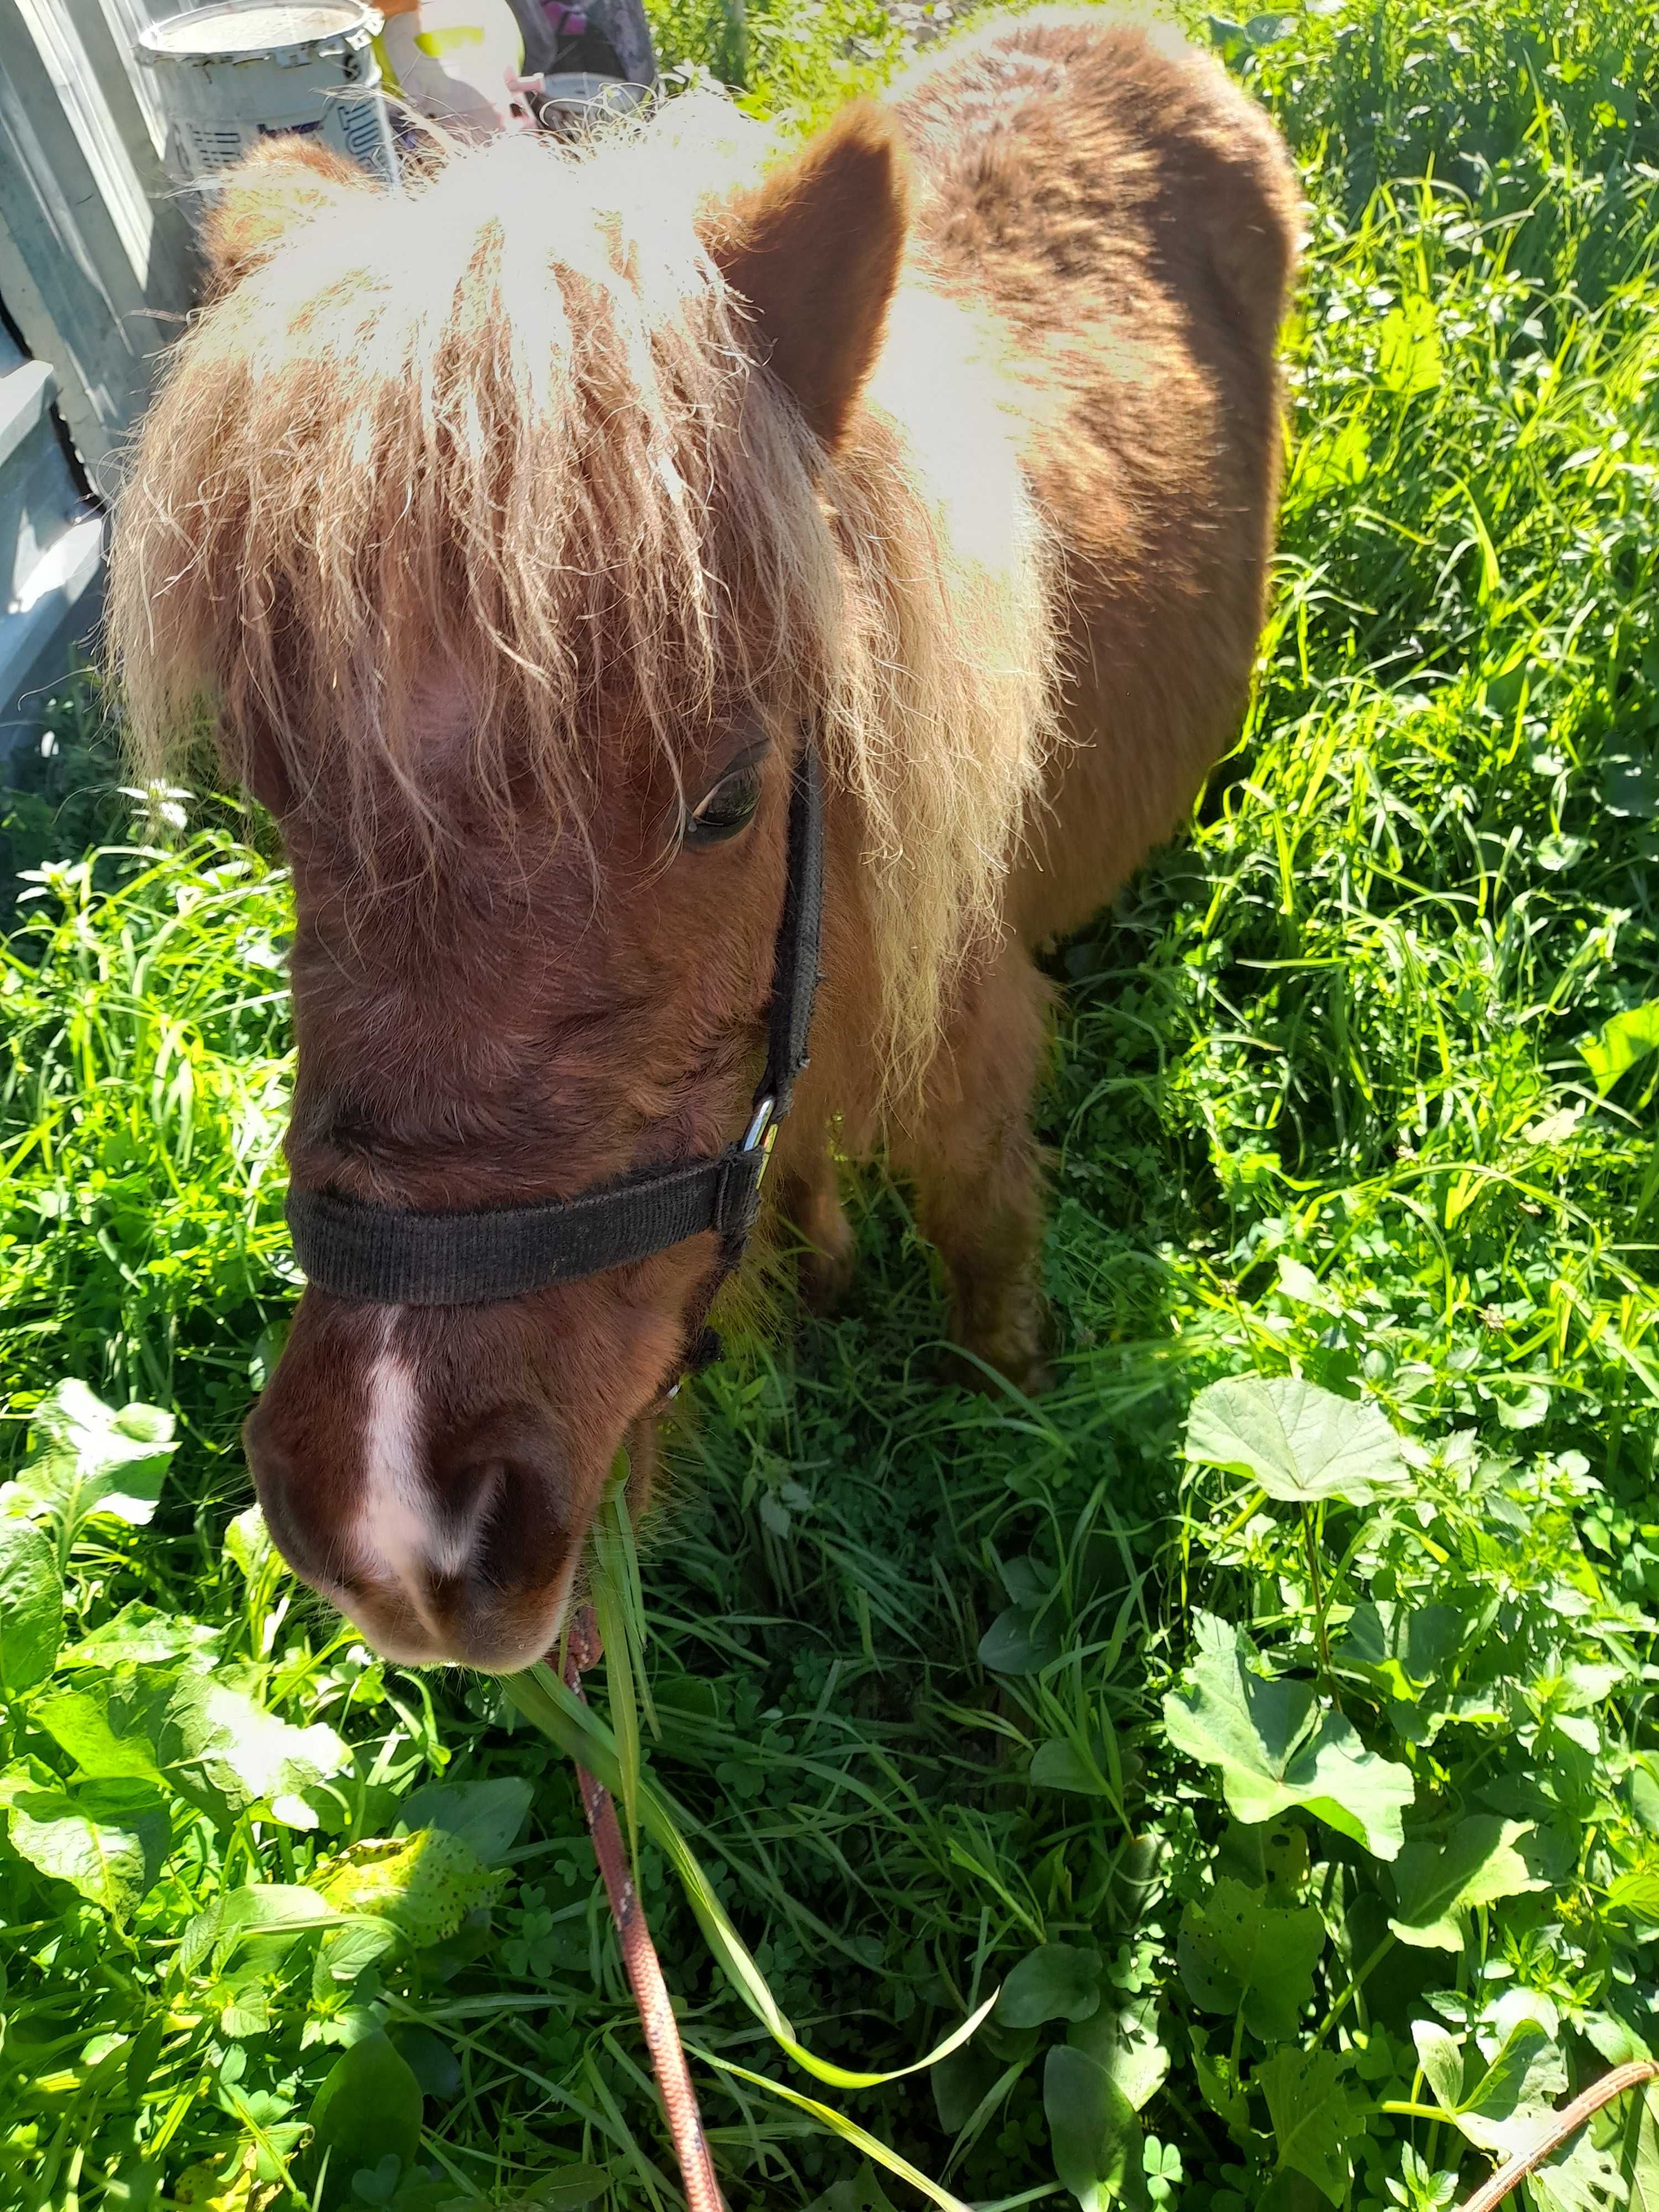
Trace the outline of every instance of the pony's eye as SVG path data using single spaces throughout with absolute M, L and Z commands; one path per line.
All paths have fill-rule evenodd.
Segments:
M 682 840 L 688 848 L 698 848 L 726 841 L 746 830 L 757 812 L 762 792 L 762 766 L 758 758 L 736 763 L 685 815 Z

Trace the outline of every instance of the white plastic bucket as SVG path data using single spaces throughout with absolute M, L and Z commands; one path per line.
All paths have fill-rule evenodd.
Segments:
M 382 177 L 396 179 L 396 161 L 373 42 L 383 26 L 380 12 L 362 0 L 220 0 L 153 22 L 140 33 L 137 56 L 154 73 L 160 103 L 168 120 L 167 164 L 179 182 L 196 183 L 234 164 L 267 137 L 294 132 L 314 137 Z

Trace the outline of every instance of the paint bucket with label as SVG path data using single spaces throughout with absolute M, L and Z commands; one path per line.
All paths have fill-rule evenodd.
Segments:
M 179 181 L 196 184 L 233 165 L 265 139 L 287 133 L 311 136 L 390 180 L 396 176 L 396 161 L 374 42 L 381 27 L 382 15 L 362 0 L 220 0 L 153 22 L 140 33 L 137 58 L 151 70 L 167 123 L 167 161 Z

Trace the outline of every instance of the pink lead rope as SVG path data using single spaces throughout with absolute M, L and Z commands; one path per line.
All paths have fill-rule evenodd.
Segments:
M 629 1980 L 634 1993 L 682 2178 L 689 2212 L 725 2212 L 675 2016 L 647 1923 L 632 1879 L 611 1795 L 578 1763 L 577 1778 L 591 1838 L 606 1889 Z M 601 1659 L 602 1648 L 591 1607 L 582 1607 L 572 1620 L 568 1634 L 564 1680 L 573 1694 L 585 1702 L 580 1677 Z

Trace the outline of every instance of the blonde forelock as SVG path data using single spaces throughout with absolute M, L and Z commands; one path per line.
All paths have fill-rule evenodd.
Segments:
M 204 711 L 225 733 L 231 766 L 254 744 L 276 747 L 291 780 L 328 776 L 367 860 L 388 787 L 443 827 L 412 710 L 435 662 L 461 672 L 470 697 L 468 776 L 503 815 L 527 767 L 557 821 L 579 829 L 617 742 L 647 741 L 678 757 L 687 729 L 735 696 L 809 698 L 820 709 L 833 787 L 861 811 L 869 865 L 860 875 L 884 997 L 883 1048 L 895 1082 L 908 1088 L 927 1064 L 952 975 L 993 931 L 1050 728 L 1048 572 L 1010 443 L 995 430 L 994 362 L 968 367 L 964 407 L 985 416 L 975 466 L 1000 525 L 988 534 L 961 526 L 957 463 L 920 421 L 927 379 L 878 380 L 854 440 L 830 465 L 744 347 L 741 313 L 698 237 L 698 186 L 725 173 L 721 131 L 669 118 L 575 155 L 513 138 L 453 152 L 401 196 L 365 190 L 350 221 L 334 210 L 301 224 L 184 337 L 144 427 L 116 516 L 109 623 L 140 774 L 161 780 Z

